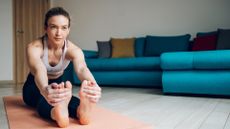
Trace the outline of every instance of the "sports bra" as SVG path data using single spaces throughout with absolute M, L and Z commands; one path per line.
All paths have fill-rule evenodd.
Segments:
M 67 66 L 69 65 L 70 61 L 71 60 L 67 60 L 65 57 L 66 54 L 68 41 L 66 39 L 64 42 L 64 47 L 62 51 L 62 54 L 60 60 L 58 64 L 54 66 L 52 66 L 49 64 L 48 55 L 48 47 L 47 38 L 45 35 L 42 39 L 44 47 L 44 51 L 43 55 L 42 60 L 47 70 L 47 74 L 51 76 L 55 76 L 62 75 Z

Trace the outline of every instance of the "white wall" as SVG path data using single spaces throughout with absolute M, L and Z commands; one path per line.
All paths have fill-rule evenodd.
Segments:
M 61 6 L 65 8 L 71 14 L 72 18 L 72 22 L 70 39 L 74 42 L 77 42 L 80 47 L 84 49 L 88 49 L 97 50 L 96 40 L 107 40 L 111 37 L 136 37 L 148 35 L 176 35 L 188 33 L 195 37 L 196 32 L 203 31 L 213 31 L 218 29 L 216 28 L 230 28 L 230 0 L 52 0 L 52 6 Z
M 13 24 L 12 17 L 13 19 L 12 12 L 12 0 L 1 0 L 0 3 L 0 42 L 0 81 L 5 80 L 10 81 L 8 80 L 13 80 Z
M 230 0 L 52 0 L 52 6 L 63 6 L 72 15 L 72 22 L 70 39 L 78 44 L 82 48 L 95 50 L 97 49 L 96 40 L 107 40 L 111 37 L 136 37 L 148 35 L 174 35 L 188 33 L 192 34 L 194 36 L 197 31 L 210 31 L 215 30 L 218 28 L 230 28 L 230 18 L 229 14 L 230 10 Z M 0 3 L 0 58 L 0 81 L 5 80 L 13 80 L 13 37 L 12 0 L 1 0 Z

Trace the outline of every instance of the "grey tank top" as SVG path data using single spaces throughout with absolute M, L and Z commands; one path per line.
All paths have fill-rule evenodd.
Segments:
M 64 48 L 62 52 L 62 55 L 58 64 L 54 66 L 52 66 L 49 64 L 48 55 L 48 48 L 47 39 L 45 36 L 42 38 L 44 46 L 44 51 L 43 55 L 42 60 L 47 70 L 47 74 L 51 76 L 56 76 L 60 75 L 59 76 L 63 74 L 64 71 L 69 64 L 70 62 L 70 60 L 65 59 L 65 57 L 67 49 L 67 43 L 68 43 L 65 39 L 64 44 Z

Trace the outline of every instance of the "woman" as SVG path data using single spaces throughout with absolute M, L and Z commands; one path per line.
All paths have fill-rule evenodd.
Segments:
M 87 68 L 82 50 L 73 43 L 67 39 L 70 29 L 70 17 L 68 13 L 62 7 L 56 7 L 51 9 L 46 13 L 45 18 L 44 26 L 46 34 L 42 37 L 28 44 L 27 49 L 27 59 L 30 72 L 25 83 L 23 87 L 23 99 L 26 104 L 33 107 L 36 107 L 38 112 L 40 116 L 56 121 L 59 127 L 67 127 L 69 123 L 69 116 L 78 118 L 81 124 L 89 124 L 90 118 L 91 110 L 98 101 L 101 96 L 101 88 L 97 84 L 94 78 L 88 68 Z M 63 82 L 62 77 L 64 69 L 67 67 L 70 61 L 72 61 L 74 66 L 75 71 L 79 78 L 82 82 L 79 93 L 79 98 L 72 96 L 72 85 L 69 81 Z

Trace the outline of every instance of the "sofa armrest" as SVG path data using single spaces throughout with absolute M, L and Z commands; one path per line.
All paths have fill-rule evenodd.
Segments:
M 83 51 L 85 58 L 98 58 L 98 52 L 93 50 L 83 50 Z
M 215 50 L 211 51 L 207 51 L 185 52 L 181 52 L 163 53 L 161 56 L 161 68 L 165 70 L 183 70 L 198 69 L 202 70 L 202 69 L 206 70 L 207 69 L 217 69 L 219 70 L 230 69 L 230 50 Z

